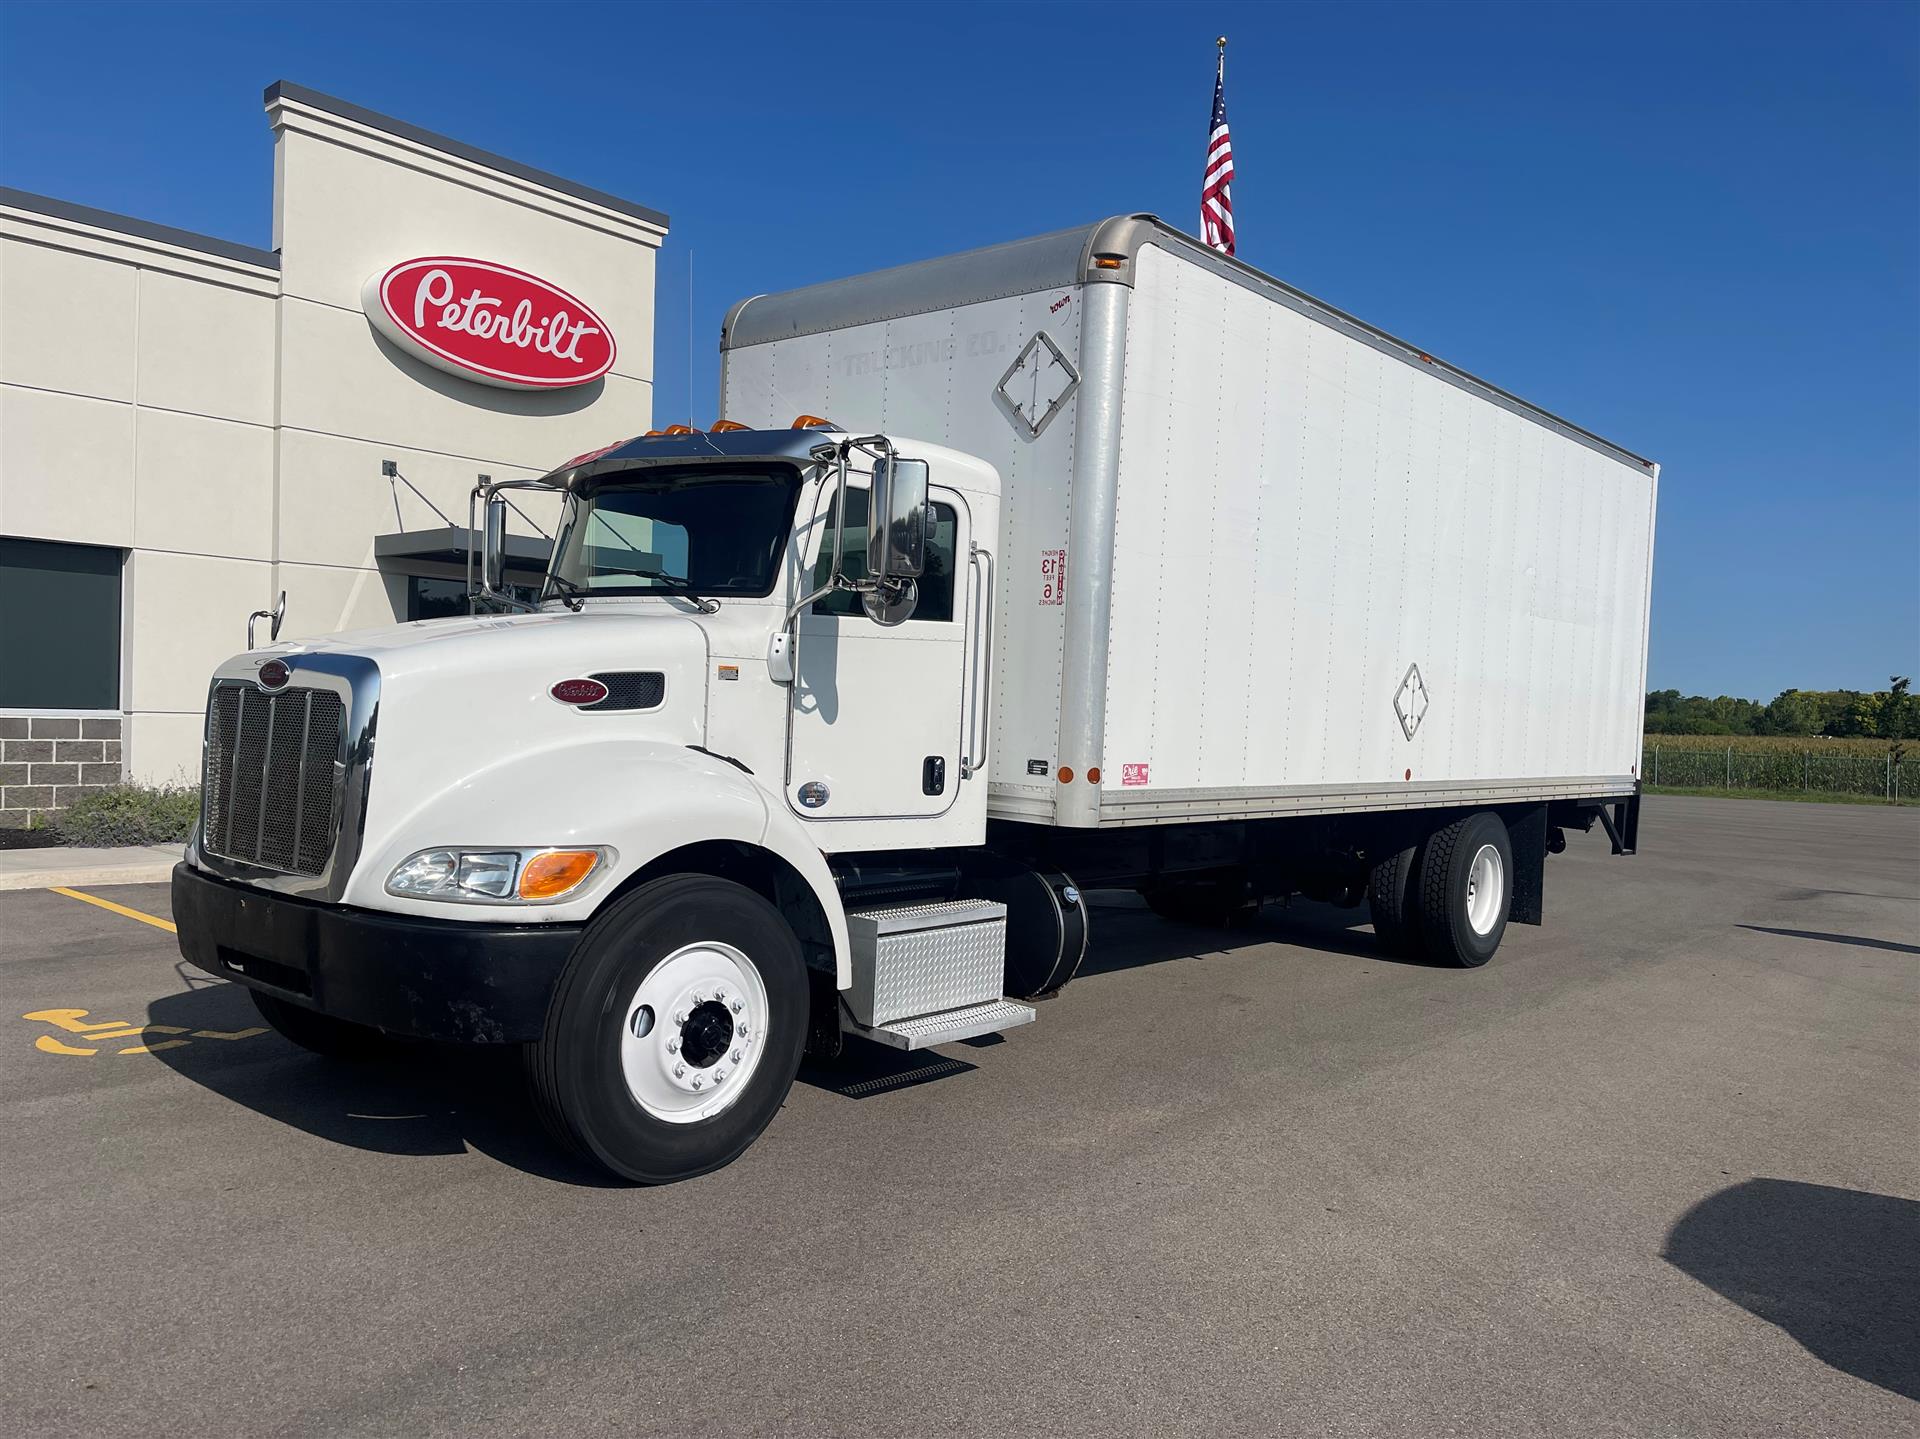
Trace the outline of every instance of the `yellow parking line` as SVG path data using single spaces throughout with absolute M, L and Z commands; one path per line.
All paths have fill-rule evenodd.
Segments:
M 171 921 L 136 910 L 105 899 L 68 888 L 54 886 L 53 892 L 100 907 L 128 918 L 145 923 L 172 933 L 178 933 L 175 924 Z

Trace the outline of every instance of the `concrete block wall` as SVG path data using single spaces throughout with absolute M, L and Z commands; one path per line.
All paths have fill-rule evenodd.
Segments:
M 0 716 L 0 827 L 24 827 L 52 811 L 65 808 L 85 792 L 119 784 L 124 779 L 123 721 L 118 717 Z

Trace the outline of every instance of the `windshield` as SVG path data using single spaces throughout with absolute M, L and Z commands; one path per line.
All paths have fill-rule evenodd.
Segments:
M 800 481 L 797 469 L 780 465 L 744 470 L 705 466 L 693 469 L 629 471 L 583 487 L 570 498 L 556 545 L 554 566 L 544 593 L 645 594 L 764 597 L 773 591 Z

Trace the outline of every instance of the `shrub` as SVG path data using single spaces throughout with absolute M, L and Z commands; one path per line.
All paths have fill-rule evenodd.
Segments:
M 134 784 L 124 784 L 86 792 L 69 807 L 53 816 L 53 824 L 70 844 L 88 847 L 184 842 L 199 813 L 200 795 L 198 787 L 150 787 Z

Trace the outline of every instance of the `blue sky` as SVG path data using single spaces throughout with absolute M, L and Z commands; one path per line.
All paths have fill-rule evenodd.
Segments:
M 714 418 L 719 318 L 735 298 L 1137 210 L 1193 228 L 1217 33 L 1227 33 L 1240 257 L 1662 463 L 1651 685 L 1767 698 L 1782 688 L 1873 687 L 1920 668 L 1920 6 L 1870 5 L 906 5 L 35 5 L 0 6 L 0 182 L 260 246 L 270 243 L 271 147 L 259 92 L 277 77 L 311 86 L 668 211 L 675 225 L 659 264 L 656 419 Z M 688 255 L 694 256 L 692 405 L 688 384 Z

